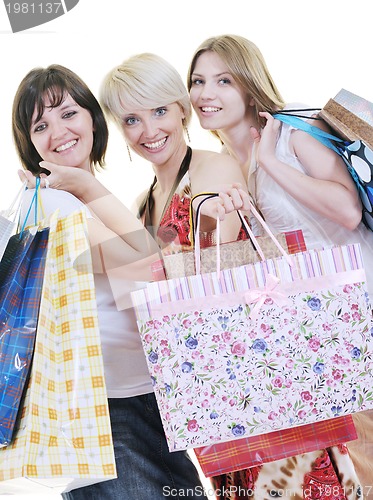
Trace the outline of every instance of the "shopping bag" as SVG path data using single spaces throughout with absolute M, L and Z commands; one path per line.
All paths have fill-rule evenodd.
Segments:
M 329 99 L 325 106 L 320 111 L 320 115 L 331 127 L 338 135 L 348 141 L 353 142 L 358 140 L 362 141 L 373 151 L 373 103 L 345 89 L 341 89 L 334 98 Z
M 247 263 L 259 261 L 260 258 L 258 253 L 250 240 L 242 240 L 238 241 L 226 243 L 220 245 L 220 255 L 221 269 L 225 269 L 235 267 Z M 196 274 L 194 249 L 189 249 L 178 253 L 164 254 L 163 259 L 165 270 L 165 275 L 168 278 L 174 278 L 182 276 L 188 276 Z M 306 248 L 302 231 L 299 230 L 285 232 L 276 236 L 280 245 L 290 253 L 294 253 L 298 251 L 304 251 Z M 217 246 L 212 246 L 200 249 L 201 272 L 212 272 L 216 270 L 217 254 Z M 280 252 L 278 248 L 268 236 L 257 237 L 265 255 L 269 258 L 279 256 Z
M 22 199 L 22 195 L 27 185 L 24 183 L 9 207 L 6 209 L 0 211 L 0 260 L 3 255 L 8 242 L 11 236 L 16 232 L 17 222 L 17 217 L 21 203 Z
M 371 309 L 366 286 L 366 279 L 359 244 L 308 250 L 292 256 L 287 255 L 231 269 L 151 283 L 143 290 L 132 292 L 132 298 L 145 353 L 170 450 L 179 450 L 259 435 L 347 415 L 373 407 L 372 374 L 370 359 L 373 347 Z
M 326 116 L 332 116 L 331 111 L 336 105 L 341 107 L 344 111 L 338 118 L 344 121 L 339 122 L 341 127 L 334 122 L 336 135 L 330 134 L 321 129 L 310 124 L 301 119 L 302 115 L 295 114 L 304 110 L 283 110 L 276 112 L 273 116 L 277 119 L 297 128 L 307 132 L 326 146 L 341 156 L 358 190 L 362 205 L 362 221 L 369 229 L 373 231 L 373 151 L 371 146 L 373 138 L 373 123 L 372 112 L 373 104 L 342 89 L 339 95 L 346 108 L 333 101 L 333 107 L 327 105 L 328 113 L 324 112 L 325 108 L 320 111 L 320 115 L 333 126 L 333 119 L 326 120 Z M 360 103 L 364 112 L 359 113 L 358 106 L 351 106 L 355 114 L 348 110 L 349 106 L 348 102 L 352 103 L 353 97 Z M 364 127 L 356 126 L 360 121 L 364 122 Z M 359 138 L 355 140 L 355 137 L 365 137 L 364 141 Z M 363 117 L 365 121 L 359 118 L 359 114 Z M 340 132 L 342 124 L 344 132 Z
M 12 236 L 9 240 L 0 264 L 0 447 L 8 445 L 12 438 L 15 423 L 32 360 L 43 279 L 49 232 L 48 228 L 38 231 L 37 227 Z
M 320 112 L 320 116 L 328 123 L 335 132 L 347 142 L 342 149 L 348 168 L 356 183 L 360 193 L 364 209 L 363 212 L 363 221 L 369 228 L 373 230 L 373 181 L 372 177 L 373 169 L 373 103 L 345 89 L 341 89 L 333 99 L 330 99 Z
M 196 255 L 195 248 L 182 248 L 182 251 L 175 253 L 168 253 L 166 248 L 163 252 L 163 261 L 165 276 L 170 279 L 185 276 L 196 275 L 198 266 L 198 272 L 212 272 L 217 270 L 217 262 L 220 269 L 226 269 L 236 267 L 245 263 L 252 263 L 260 260 L 260 254 L 247 232 L 247 239 L 220 244 L 198 249 L 198 257 L 199 261 L 196 268 Z M 281 255 L 278 243 L 290 253 L 306 250 L 303 234 L 301 230 L 295 230 L 276 235 L 276 242 L 267 234 L 263 236 L 257 236 L 257 240 L 264 255 L 268 258 L 276 257 Z M 200 226 L 201 206 L 205 200 L 218 195 L 215 193 L 205 193 L 209 195 L 200 202 L 194 216 L 193 207 L 193 201 L 200 196 L 204 196 L 204 194 L 198 194 L 193 197 L 190 206 L 190 224 L 191 240 L 193 247 L 195 241 L 200 241 L 198 237 L 195 233 Z M 241 219 L 242 226 L 245 230 L 247 226 L 239 211 L 236 212 Z M 156 276 L 157 266 L 154 270 L 153 276 Z
M 193 450 L 205 476 L 211 477 L 252 467 L 322 449 L 357 439 L 357 433 L 352 416 L 348 415 L 344 417 L 336 417 L 329 420 L 317 422 L 279 431 L 273 431 L 267 434 L 238 439 L 197 448 Z
M 11 493 L 28 492 L 32 481 L 33 491 L 54 488 L 60 492 L 114 478 L 116 474 L 98 323 L 94 283 L 85 212 L 81 209 L 64 218 L 54 214 L 48 224 L 50 233 L 32 368 L 20 418 L 15 431 L 15 437 L 10 445 L 0 450 L 0 487 L 2 492 Z
M 351 414 L 344 417 L 338 417 L 330 420 L 317 422 L 290 429 L 286 429 L 256 436 L 253 436 L 194 449 L 195 454 L 206 477 L 243 469 L 317 450 L 342 443 L 358 438 Z M 294 231 L 286 233 L 286 240 L 288 253 L 294 253 L 306 250 L 302 231 Z M 256 250 L 254 259 L 238 261 L 238 265 L 257 261 L 259 254 Z M 263 237 L 258 237 L 259 246 L 266 257 L 271 257 L 262 245 Z M 275 250 L 275 256 L 280 252 L 268 234 L 267 241 L 271 241 Z M 258 222 L 263 225 L 264 220 L 259 218 Z M 251 220 L 255 219 L 254 212 Z

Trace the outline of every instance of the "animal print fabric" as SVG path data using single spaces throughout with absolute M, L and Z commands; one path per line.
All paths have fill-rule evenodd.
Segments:
M 350 442 L 347 446 L 358 476 L 361 482 L 363 491 L 364 499 L 369 500 L 373 500 L 373 410 L 368 410 L 363 412 L 359 412 L 353 415 L 353 418 L 357 432 L 358 439 Z
M 344 444 L 326 449 L 305 454 L 247 469 L 211 478 L 217 500 L 240 500 L 244 499 L 265 500 L 271 500 L 278 498 L 293 500 L 354 500 L 363 498 L 363 491 L 348 452 Z

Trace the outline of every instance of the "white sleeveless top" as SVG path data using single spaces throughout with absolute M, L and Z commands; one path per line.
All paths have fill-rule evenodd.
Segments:
M 307 247 L 309 249 L 357 242 L 361 245 L 367 279 L 367 283 L 371 300 L 373 301 L 373 232 L 367 229 L 362 222 L 355 230 L 351 231 L 306 207 L 296 200 L 281 187 L 275 180 L 256 164 L 254 159 L 250 167 L 248 183 L 250 192 L 271 230 L 276 233 L 292 230 L 302 229 Z M 307 175 L 307 173 L 297 158 L 289 149 L 290 134 L 294 128 L 286 124 L 282 124 L 276 148 L 276 155 L 278 159 Z M 292 104 L 285 108 L 304 108 L 307 106 L 300 104 Z M 255 158 L 255 153 L 251 156 Z
M 137 327 L 135 315 L 130 299 L 130 292 L 146 286 L 144 282 L 124 281 L 120 283 L 122 296 L 121 305 L 125 299 L 126 309 L 118 310 L 107 274 L 94 274 L 99 325 L 108 398 L 122 398 L 135 396 L 153 392 L 151 380 L 147 367 L 145 356 Z M 44 212 L 43 217 L 51 214 L 58 208 L 60 217 L 66 216 L 74 211 L 85 207 L 88 219 L 93 217 L 88 208 L 78 199 L 70 193 L 50 188 L 41 190 L 42 202 Z M 20 220 L 24 221 L 35 190 L 31 189 L 26 191 L 22 204 Z M 34 212 L 32 207 L 25 226 L 34 225 Z

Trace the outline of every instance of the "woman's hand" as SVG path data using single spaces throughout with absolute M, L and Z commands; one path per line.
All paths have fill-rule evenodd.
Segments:
M 250 132 L 256 146 L 256 160 L 258 164 L 266 170 L 268 170 L 275 159 L 275 149 L 279 131 L 281 125 L 281 121 L 276 119 L 268 112 L 260 112 L 259 115 L 266 118 L 267 122 L 261 133 L 253 127 L 251 127 Z
M 18 170 L 18 175 L 22 183 L 27 182 L 27 188 L 32 189 L 36 188 L 36 178 L 30 171 L 26 170 Z M 41 181 L 41 186 L 44 182 L 44 186 L 41 187 L 45 187 L 45 181 Z M 45 174 L 40 174 L 43 175 Z
M 41 182 L 40 183 L 40 188 L 52 188 L 67 191 L 79 198 L 82 198 L 87 182 L 95 178 L 94 177 L 91 172 L 79 168 L 63 166 L 45 161 L 40 162 L 41 167 L 50 171 L 49 175 L 42 173 L 40 175 Z M 27 187 L 34 188 L 36 183 L 36 179 L 32 173 L 28 171 L 19 170 L 18 173 L 22 182 L 27 180 Z
M 203 202 L 201 206 L 201 214 L 208 217 L 215 219 L 219 218 L 222 222 L 224 220 L 226 215 L 237 210 L 248 211 L 250 210 L 250 197 L 247 191 L 242 188 L 240 184 L 234 184 L 222 187 L 214 191 L 218 193 L 218 197 L 211 198 Z M 196 206 L 201 202 L 202 198 L 195 201 Z
M 86 170 L 80 168 L 64 166 L 45 161 L 41 161 L 40 166 L 48 170 L 51 174 L 40 173 L 40 188 L 51 188 L 66 191 L 72 194 L 83 202 L 87 203 L 109 193 L 96 179 L 92 173 Z M 19 170 L 18 174 L 22 182 L 27 181 L 27 188 L 35 188 L 36 182 L 36 178 L 31 172 Z

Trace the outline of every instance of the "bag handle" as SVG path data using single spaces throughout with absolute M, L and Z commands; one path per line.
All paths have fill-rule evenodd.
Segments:
M 325 131 L 306 122 L 297 115 L 289 114 L 283 114 L 284 110 L 273 114 L 272 116 L 277 119 L 289 125 L 306 132 L 330 149 L 331 149 L 341 156 L 342 152 L 340 148 L 333 143 L 335 142 L 345 144 L 345 141 L 339 137 L 328 133 Z M 309 117 L 303 117 L 306 118 L 311 118 Z
M 196 218 L 195 231 L 193 225 L 191 223 L 191 235 L 193 235 L 195 255 L 196 274 L 200 274 L 200 244 L 199 231 L 201 212 L 201 206 L 205 201 L 214 197 L 218 197 L 219 193 L 200 193 L 192 197 L 191 204 L 191 213 L 192 211 L 192 203 L 194 199 L 200 196 L 206 196 L 199 204 L 196 210 Z M 250 200 L 250 209 L 252 213 L 279 250 L 292 268 L 293 262 L 289 254 L 282 247 L 252 202 Z M 251 240 L 261 259 L 263 262 L 265 259 L 265 255 L 257 239 L 249 225 L 245 219 L 241 211 L 237 209 L 238 216 L 247 234 Z M 220 275 L 220 220 L 217 216 L 216 233 L 217 261 L 217 271 L 219 277 Z M 193 220 L 192 214 L 190 219 Z
M 280 114 L 289 115 L 301 118 L 316 120 L 322 121 L 324 119 L 318 116 L 312 116 L 301 114 L 299 113 L 311 111 L 316 111 L 318 112 L 322 110 L 322 108 L 299 108 L 297 109 L 287 109 L 275 110 L 277 111 L 271 113 L 272 115 L 276 114 Z
M 39 199 L 40 179 L 40 177 L 36 177 L 35 182 L 35 190 L 32 199 L 25 217 L 20 231 L 21 236 L 24 230 L 33 205 L 35 205 L 34 214 L 34 219 L 35 227 L 38 223 L 38 214 L 37 214 L 39 202 L 38 199 Z
M 15 222 L 18 214 L 21 208 L 22 203 L 24 194 L 26 191 L 27 181 L 24 181 L 20 189 L 11 203 L 8 209 L 0 211 L 0 214 L 5 217 L 9 219 L 13 222 Z M 14 213 L 13 219 L 11 219 L 11 217 Z M 14 209 L 15 205 L 17 205 L 16 209 Z

